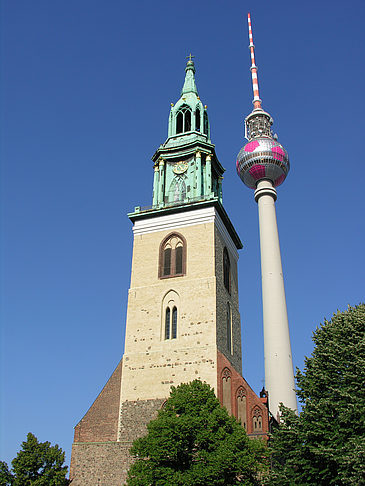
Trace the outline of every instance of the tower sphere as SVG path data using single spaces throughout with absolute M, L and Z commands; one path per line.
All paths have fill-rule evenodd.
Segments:
M 267 179 L 272 181 L 274 187 L 279 186 L 285 179 L 290 167 L 288 154 L 281 144 L 270 137 L 255 137 L 248 142 L 240 151 L 237 157 L 236 168 L 239 176 L 245 185 L 252 189 L 256 189 L 257 184 L 260 180 Z

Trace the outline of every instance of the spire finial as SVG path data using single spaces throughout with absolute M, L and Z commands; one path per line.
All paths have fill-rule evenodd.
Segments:
M 183 88 L 181 94 L 192 93 L 198 94 L 195 82 L 194 73 L 195 75 L 195 68 L 193 60 L 191 59 L 195 57 L 190 53 L 187 57 L 186 55 L 187 63 L 185 69 L 186 74 Z
M 249 42 L 250 42 L 249 46 L 251 54 L 251 68 L 252 80 L 254 99 L 253 98 L 254 109 L 262 109 L 261 104 L 261 100 L 259 96 L 259 90 L 257 72 L 257 67 L 255 63 L 255 59 L 254 50 L 255 47 L 253 42 L 253 38 L 250 13 L 248 13 Z

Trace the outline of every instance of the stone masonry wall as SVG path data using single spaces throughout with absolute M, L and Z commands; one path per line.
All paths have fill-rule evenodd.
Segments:
M 125 484 L 128 470 L 134 459 L 129 455 L 129 450 L 134 440 L 146 434 L 147 430 L 146 426 L 148 422 L 157 416 L 157 412 L 162 406 L 164 399 L 157 399 L 155 400 L 143 400 L 124 402 L 121 407 L 120 426 L 120 437 L 118 441 L 104 442 L 90 439 L 83 442 L 75 441 L 72 450 L 72 454 L 70 476 L 72 480 L 72 486 L 121 486 Z M 90 420 L 97 420 L 95 413 Z

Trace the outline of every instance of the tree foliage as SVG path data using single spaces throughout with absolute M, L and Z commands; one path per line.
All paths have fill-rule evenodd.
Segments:
M 260 485 L 259 477 L 265 469 L 266 451 L 264 443 L 260 440 L 250 440 L 242 426 L 222 408 L 213 391 L 207 384 L 196 380 L 188 384 L 184 384 L 172 388 L 171 394 L 164 407 L 159 411 L 157 419 L 150 422 L 147 427 L 148 431 L 147 435 L 135 440 L 130 453 L 137 459 L 128 472 L 128 486 L 161 486 L 172 485 L 176 486 L 221 485 Z
M 273 466 L 271 480 L 272 485 L 334 485 L 339 486 L 365 484 L 365 395 L 364 391 L 365 375 L 365 305 L 363 304 L 335 314 L 330 321 L 326 321 L 314 332 L 313 339 L 315 347 L 311 357 L 305 359 L 304 372 L 296 370 L 297 394 L 304 407 L 298 418 L 291 410 L 282 407 L 282 419 L 279 427 L 273 434 L 271 445 Z
M 0 462 L 0 486 L 65 486 L 70 483 L 66 478 L 67 470 L 67 466 L 64 466 L 65 455 L 61 448 L 57 445 L 51 447 L 50 442 L 40 443 L 32 433 L 28 433 L 27 440 L 22 443 L 22 448 L 12 462 L 12 471 L 10 472 L 5 462 Z

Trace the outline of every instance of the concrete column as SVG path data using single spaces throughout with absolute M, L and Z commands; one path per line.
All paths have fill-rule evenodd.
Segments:
M 274 417 L 278 419 L 279 406 L 280 402 L 293 410 L 297 410 L 297 404 L 294 380 L 291 348 L 283 276 L 275 207 L 276 191 L 270 181 L 264 180 L 259 182 L 255 194 L 255 199 L 258 203 L 259 215 L 261 262 L 263 310 L 264 336 L 265 376 L 265 386 L 269 394 L 269 408 Z
M 210 196 L 212 191 L 212 183 L 211 164 L 211 156 L 209 153 L 206 157 L 206 163 L 205 182 L 204 186 L 205 188 L 205 194 L 206 196 Z
M 196 183 L 197 187 L 196 188 L 196 192 L 195 196 L 198 198 L 202 197 L 201 196 L 202 177 L 201 164 L 201 153 L 202 152 L 198 151 L 196 153 Z
M 159 175 L 160 175 L 159 179 L 159 183 L 158 200 L 160 205 L 163 205 L 164 201 L 164 161 L 161 157 L 159 160 Z
M 154 174 L 153 193 L 153 206 L 154 206 L 158 205 L 159 201 L 158 197 L 159 195 L 159 167 L 157 163 L 154 166 Z

